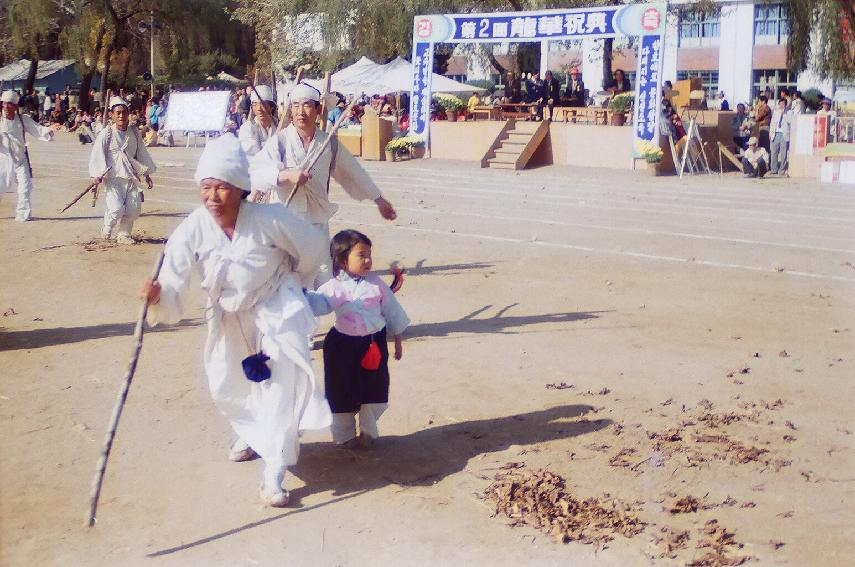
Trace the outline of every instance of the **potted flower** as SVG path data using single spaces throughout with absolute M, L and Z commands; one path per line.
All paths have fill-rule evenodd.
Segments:
M 457 121 L 457 114 L 464 109 L 466 105 L 462 99 L 454 95 L 440 93 L 434 96 L 438 105 L 445 109 L 448 122 L 449 121 Z
M 633 101 L 633 93 L 622 93 L 613 97 L 608 104 L 608 108 L 610 115 L 610 125 L 623 126 L 625 123 L 625 113 L 631 108 Z
M 636 147 L 637 153 L 647 164 L 648 172 L 655 176 L 659 174 L 659 164 L 663 158 L 663 150 L 654 142 L 643 141 L 638 143 Z
M 385 148 L 385 153 L 386 161 L 396 161 L 400 155 L 409 152 L 410 142 L 404 137 L 400 137 L 392 139 L 388 142 Z
M 425 143 L 424 139 L 418 136 L 407 136 L 406 138 L 409 143 L 409 151 L 411 158 L 416 159 L 420 159 L 424 157 L 425 153 Z

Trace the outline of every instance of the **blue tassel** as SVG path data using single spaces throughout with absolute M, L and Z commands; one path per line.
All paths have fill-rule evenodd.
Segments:
M 243 370 L 247 378 L 251 381 L 258 383 L 269 379 L 271 375 L 271 371 L 265 362 L 271 358 L 262 352 L 246 357 L 242 362 Z

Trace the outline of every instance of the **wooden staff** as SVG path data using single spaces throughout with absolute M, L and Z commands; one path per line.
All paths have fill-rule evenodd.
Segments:
M 143 342 L 143 334 L 149 303 L 149 299 L 145 298 L 142 303 L 134 334 L 135 340 L 134 348 L 122 386 L 118 394 L 109 425 L 97 470 L 92 482 L 90 497 L 90 505 L 87 523 L 89 528 L 95 524 L 97 507 L 108 460 L 120 418 L 136 368 Z M 165 254 L 162 250 L 158 257 L 152 275 L 152 280 L 156 282 L 163 263 Z
M 326 132 L 328 123 L 327 116 L 328 111 L 326 99 L 329 94 L 331 86 L 331 77 L 329 72 L 326 72 L 324 78 L 324 89 L 322 93 L 320 110 L 321 124 L 321 131 Z
M 278 128 L 278 130 L 282 130 L 291 123 L 291 111 L 290 104 L 286 103 L 284 113 L 280 117 Z M 297 68 L 294 85 L 296 86 L 302 81 L 305 71 L 311 68 L 311 65 L 305 64 L 307 65 L 302 65 Z
M 92 205 L 93 207 L 95 203 L 95 199 L 97 195 L 97 187 L 102 181 L 104 176 L 108 173 L 112 166 L 109 166 L 100 177 L 99 177 L 89 185 L 70 202 L 58 212 L 61 214 L 67 210 L 77 202 L 85 195 L 90 191 L 90 190 L 94 192 Z
M 352 108 L 356 103 L 356 98 L 354 98 L 341 114 L 333 128 L 328 134 L 326 139 L 317 151 L 305 158 L 299 169 L 309 171 L 315 164 L 326 150 L 339 129 L 343 124 L 346 118 L 349 114 Z M 295 185 L 288 197 L 285 203 L 286 209 L 294 197 L 300 185 Z

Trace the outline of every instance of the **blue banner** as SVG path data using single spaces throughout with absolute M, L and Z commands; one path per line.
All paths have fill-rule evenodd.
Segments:
M 410 134 L 421 136 L 427 139 L 431 106 L 431 84 L 433 64 L 433 44 L 424 42 L 414 42 L 412 63 L 413 67 L 413 82 L 410 103 Z
M 661 36 L 643 36 L 638 53 L 638 61 L 634 125 L 635 137 L 636 141 L 654 141 L 658 144 L 658 132 L 657 128 L 660 110 L 661 76 L 662 72 L 661 65 L 663 42 Z
M 449 41 L 464 42 L 474 40 L 486 40 L 503 41 L 524 39 L 537 40 L 559 38 L 611 35 L 615 34 L 614 23 L 616 9 L 606 10 L 572 11 L 564 12 L 534 13 L 523 15 L 510 15 L 502 14 L 491 16 L 450 16 L 454 23 L 454 31 Z

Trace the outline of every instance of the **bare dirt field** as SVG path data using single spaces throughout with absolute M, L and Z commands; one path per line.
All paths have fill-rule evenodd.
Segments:
M 483 170 L 468 164 L 428 160 L 364 164 L 400 213 L 396 223 L 384 223 L 372 205 L 350 201 L 334 186 L 335 199 L 342 204 L 332 228 L 357 227 L 373 238 L 376 267 L 398 259 L 409 271 L 399 298 L 413 320 L 401 361 L 392 364 L 391 407 L 380 422 L 382 437 L 374 451 L 338 450 L 322 432 L 305 436 L 300 463 L 285 479 L 295 502 L 287 509 L 264 508 L 256 496 L 262 462 L 232 463 L 226 457 L 233 433 L 211 403 L 201 367 L 204 330 L 201 293 L 179 326 L 149 332 L 108 468 L 96 528 L 84 528 L 90 485 L 113 404 L 131 352 L 139 283 L 149 272 L 163 241 L 197 201 L 191 176 L 201 149 L 154 148 L 160 167 L 136 228 L 141 244 L 120 247 L 96 240 L 104 201 L 91 209 L 87 198 L 62 216 L 55 212 L 86 185 L 88 150 L 63 134 L 52 144 L 33 143 L 35 221 L 14 223 L 15 194 L 0 200 L 0 425 L 0 564 L 5 566 L 504 565 L 850 565 L 855 529 L 852 407 L 855 402 L 855 189 L 790 179 L 745 180 L 740 177 L 652 178 L 640 173 L 546 167 L 521 173 Z M 324 317 L 318 336 L 332 323 Z

